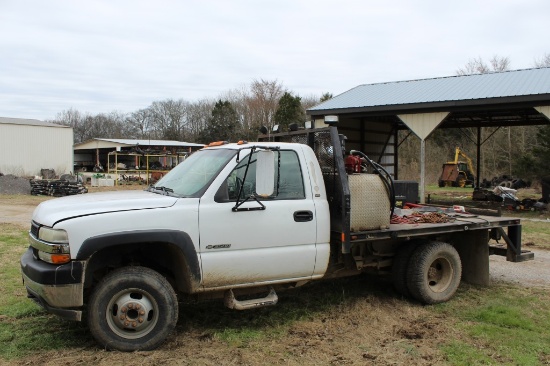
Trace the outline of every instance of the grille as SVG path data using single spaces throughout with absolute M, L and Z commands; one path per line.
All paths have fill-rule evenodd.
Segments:
M 36 222 L 33 221 L 31 224 L 31 228 L 30 231 L 33 236 L 37 238 L 38 238 L 39 226 Z

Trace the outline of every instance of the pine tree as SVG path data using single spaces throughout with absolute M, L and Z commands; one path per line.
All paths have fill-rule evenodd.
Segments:
M 275 123 L 279 125 L 281 131 L 287 130 L 290 123 L 299 123 L 305 121 L 305 114 L 301 104 L 301 99 L 299 96 L 293 97 L 289 92 L 285 92 L 283 96 L 280 98 L 276 112 L 274 118 Z

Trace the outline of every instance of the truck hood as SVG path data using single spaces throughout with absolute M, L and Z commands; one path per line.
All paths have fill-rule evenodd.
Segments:
M 163 208 L 173 206 L 179 198 L 149 192 L 148 191 L 117 191 L 69 196 L 43 202 L 36 208 L 33 214 L 32 220 L 40 224 L 52 227 L 58 222 L 71 218 L 104 213 L 124 211 Z

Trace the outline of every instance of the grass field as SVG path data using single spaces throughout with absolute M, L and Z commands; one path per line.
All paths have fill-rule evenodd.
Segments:
M 550 363 L 550 292 L 544 289 L 515 287 L 503 284 L 480 288 L 463 284 L 453 300 L 436 306 L 424 306 L 399 298 L 388 283 L 365 276 L 317 283 L 281 294 L 280 304 L 275 307 L 239 312 L 228 310 L 218 302 L 185 305 L 181 307 L 179 323 L 175 334 L 157 351 L 128 354 L 98 350 L 84 323 L 68 322 L 46 313 L 26 297 L 19 272 L 19 258 L 26 248 L 26 230 L 16 225 L 0 224 L 0 279 L 2 286 L 0 297 L 0 363 L 21 364 L 175 364 L 287 364 L 292 365 L 315 364 L 415 364 L 484 365 L 498 364 L 515 365 L 542 365 Z M 529 235 L 548 235 L 547 226 L 541 228 L 534 225 L 525 230 Z

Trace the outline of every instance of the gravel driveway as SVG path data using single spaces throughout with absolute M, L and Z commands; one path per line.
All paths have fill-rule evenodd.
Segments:
M 520 285 L 530 287 L 541 287 L 550 289 L 550 251 L 537 250 L 526 248 L 534 252 L 535 256 L 534 260 L 530 261 L 515 263 L 507 262 L 505 257 L 494 255 L 490 257 L 490 272 L 491 280 L 498 281 L 511 282 Z

